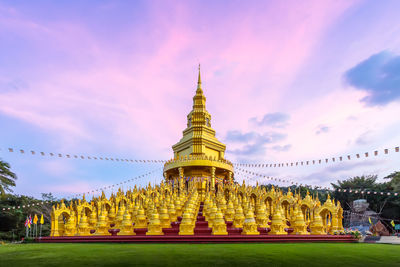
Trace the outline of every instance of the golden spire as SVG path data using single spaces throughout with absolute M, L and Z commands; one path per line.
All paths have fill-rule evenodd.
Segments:
M 203 91 L 201 85 L 201 80 L 200 67 L 200 63 L 198 69 L 199 67 L 198 79 L 197 88 L 195 96 L 193 98 L 193 108 L 192 112 L 195 112 L 208 113 L 205 115 L 209 115 L 206 117 L 211 117 L 206 110 L 205 105 L 206 99 L 203 93 Z M 204 122 L 201 122 L 202 125 L 206 124 L 205 123 L 205 117 L 207 116 L 202 115 L 199 117 L 203 118 Z M 194 121 L 191 122 L 194 123 Z
M 192 155 L 203 155 L 216 157 L 218 159 L 224 158 L 224 153 L 226 148 L 225 145 L 218 141 L 215 135 L 215 131 L 211 127 L 211 116 L 206 109 L 206 98 L 201 87 L 201 79 L 200 64 L 199 64 L 197 88 L 196 92 L 193 98 L 193 107 L 191 112 L 187 116 L 187 127 L 183 133 L 183 138 L 176 144 L 172 147 L 174 151 L 174 158 L 178 158 Z
M 197 91 L 200 91 L 202 94 L 201 82 L 200 67 L 200 63 L 198 69 L 199 69 L 198 78 Z

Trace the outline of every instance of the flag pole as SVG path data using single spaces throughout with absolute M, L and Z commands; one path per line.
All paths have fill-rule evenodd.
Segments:
M 40 224 L 40 238 L 42 234 L 42 227 L 44 223 L 44 221 L 43 214 L 41 215 Z
M 29 219 L 29 227 L 30 237 L 33 237 L 33 232 L 32 221 L 32 217 L 30 214 Z

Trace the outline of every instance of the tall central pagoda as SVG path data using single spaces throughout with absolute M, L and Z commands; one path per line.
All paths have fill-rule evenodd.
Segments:
M 164 166 L 164 176 L 167 181 L 173 181 L 177 179 L 184 179 L 188 180 L 193 179 L 204 182 L 209 182 L 211 189 L 215 188 L 215 184 L 222 183 L 233 182 L 233 166 L 231 162 L 227 161 L 224 157 L 226 146 L 215 137 L 215 131 L 211 126 L 211 116 L 205 107 L 206 98 L 203 93 L 201 84 L 200 67 L 199 68 L 198 80 L 196 93 L 193 99 L 193 109 L 187 116 L 187 127 L 183 132 L 183 136 L 179 142 L 172 146 L 174 154 L 174 158 L 166 162 Z

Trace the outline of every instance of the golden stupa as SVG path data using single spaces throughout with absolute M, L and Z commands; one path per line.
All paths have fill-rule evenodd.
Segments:
M 204 191 L 206 183 L 210 184 L 211 188 L 215 188 L 215 184 L 226 182 L 233 182 L 234 174 L 232 163 L 224 158 L 226 145 L 220 142 L 215 136 L 215 131 L 211 126 L 211 116 L 206 109 L 206 98 L 203 93 L 201 84 L 200 65 L 199 67 L 198 80 L 196 93 L 193 99 L 193 109 L 187 116 L 187 127 L 183 132 L 183 136 L 181 140 L 172 147 L 174 154 L 174 158 L 166 162 L 164 166 L 164 178 L 168 181 L 172 182 L 178 179 L 184 179 L 187 181 L 194 179 L 202 184 L 198 186 Z
M 123 236 L 146 235 L 158 236 L 169 235 L 181 236 L 202 235 L 236 235 L 246 236 L 269 235 L 322 235 L 343 233 L 343 211 L 340 202 L 328 197 L 323 205 L 317 196 L 313 196 L 308 193 L 304 196 L 295 191 L 284 192 L 278 188 L 270 188 L 246 185 L 244 181 L 241 185 L 234 181 L 233 164 L 224 158 L 226 146 L 215 138 L 215 131 L 211 127 L 211 116 L 206 110 L 199 69 L 198 85 L 193 101 L 193 109 L 188 115 L 187 127 L 183 132 L 183 138 L 173 146 L 174 158 L 164 164 L 164 181 L 159 185 L 149 185 L 143 188 L 137 187 L 124 192 L 120 189 L 107 198 L 104 193 L 88 202 L 85 198 L 67 203 L 62 201 L 51 209 L 51 233 L 49 239 L 57 237 L 73 238 L 77 236 L 100 236 L 119 235 Z

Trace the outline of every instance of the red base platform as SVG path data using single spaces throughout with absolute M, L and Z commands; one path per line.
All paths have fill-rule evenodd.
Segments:
M 65 237 L 47 237 L 37 238 L 36 241 L 42 243 L 82 243 L 105 242 L 117 242 L 122 243 L 126 242 L 135 243 L 255 243 L 257 242 L 262 243 L 285 242 L 357 242 L 351 235 L 256 235 L 252 236 L 236 235 L 219 236 L 207 235 L 182 236 L 176 235 L 152 236 L 137 235 L 135 236 L 87 236 Z

